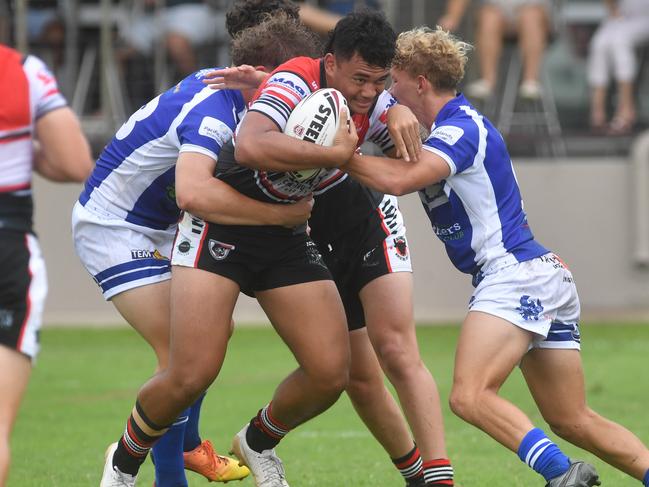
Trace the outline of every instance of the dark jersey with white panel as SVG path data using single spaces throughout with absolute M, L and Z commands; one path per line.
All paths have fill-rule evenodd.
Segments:
M 314 189 L 315 203 L 309 224 L 311 228 L 310 236 L 318 246 L 324 260 L 332 274 L 342 297 L 350 330 L 361 328 L 365 323 L 363 308 L 359 298 L 359 291 L 369 282 L 383 275 L 394 272 L 411 272 L 410 259 L 403 222 L 395 198 L 380 193 L 365 187 L 337 169 L 323 170 L 332 175 L 331 180 Z M 250 110 L 259 112 L 270 118 L 283 132 L 290 114 L 300 100 L 316 90 L 327 87 L 323 60 L 302 57 L 293 59 L 278 67 L 260 87 Z M 367 141 L 375 143 L 384 153 L 394 148 L 387 127 L 387 110 L 397 102 L 384 90 L 366 114 L 351 114 L 359 136 L 358 146 Z

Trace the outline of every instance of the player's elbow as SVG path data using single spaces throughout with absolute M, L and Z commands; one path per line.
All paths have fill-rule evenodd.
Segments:
M 259 161 L 261 156 L 259 149 L 258 151 L 259 144 L 254 142 L 250 137 L 242 137 L 237 139 L 237 142 L 235 146 L 235 158 L 238 163 L 246 166 L 250 165 L 255 166 Z
M 184 211 L 191 213 L 195 213 L 198 209 L 199 199 L 196 195 L 197 192 L 192 190 L 189 186 L 182 186 L 176 185 L 176 204 L 178 208 Z

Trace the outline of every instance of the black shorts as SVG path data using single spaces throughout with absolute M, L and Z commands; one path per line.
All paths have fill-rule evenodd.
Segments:
M 225 277 L 237 283 L 245 294 L 251 295 L 255 292 L 308 282 L 323 280 L 332 280 L 332 276 L 324 262 L 318 248 L 305 232 L 294 234 L 291 230 L 282 228 L 227 226 L 207 223 L 186 213 L 181 220 L 172 253 L 172 265 L 177 265 L 202 269 Z
M 365 317 L 359 294 L 364 286 L 378 277 L 395 272 L 411 272 L 411 262 L 402 217 L 396 205 L 396 198 L 386 195 L 380 206 L 360 224 L 332 241 L 316 240 L 325 262 L 332 274 L 344 304 L 349 331 L 365 327 Z
M 0 344 L 7 346 L 24 354 L 31 358 L 35 358 L 39 347 L 39 333 L 42 321 L 42 314 L 47 288 L 44 264 L 36 238 L 32 234 L 10 231 L 0 231 Z

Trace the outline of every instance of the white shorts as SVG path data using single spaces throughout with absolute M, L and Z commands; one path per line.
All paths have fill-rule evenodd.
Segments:
M 550 252 L 538 258 L 508 266 L 486 274 L 475 290 L 469 304 L 469 311 L 481 311 L 504 319 L 521 328 L 535 333 L 529 348 L 580 349 L 580 338 L 579 325 L 580 307 L 578 295 L 572 274 L 559 257 Z
M 156 230 L 136 225 L 115 217 L 96 208 L 90 210 L 77 202 L 72 211 L 72 227 L 75 249 L 84 266 L 100 287 L 105 299 L 108 300 L 117 294 L 138 287 L 171 279 L 170 263 L 169 258 L 175 234 L 175 228 L 164 230 Z
M 519 12 L 522 7 L 535 5 L 543 7 L 548 15 L 549 17 L 552 12 L 552 4 L 550 0 L 485 0 L 484 3 L 494 5 L 500 8 L 507 20 L 508 24 L 515 24 L 518 18 Z

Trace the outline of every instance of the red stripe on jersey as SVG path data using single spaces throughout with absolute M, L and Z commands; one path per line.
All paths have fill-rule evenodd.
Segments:
M 3 93 L 3 104 L 0 110 L 0 130 L 3 131 L 13 130 L 17 128 L 28 127 L 31 123 L 31 112 L 28 81 L 23 67 L 21 54 L 16 51 L 5 46 L 0 45 L 0 93 Z
M 0 193 L 5 193 L 28 189 L 31 187 L 31 183 L 22 183 L 20 184 L 8 186 L 0 186 Z
M 269 180 L 267 176 L 267 172 L 263 171 L 258 171 L 259 176 L 259 180 L 263 187 L 270 193 L 274 196 L 284 200 L 298 201 L 301 197 L 294 196 L 278 191 L 273 185 L 272 181 Z
M 203 229 L 203 233 L 200 240 L 199 246 L 196 253 L 196 257 L 193 264 L 194 268 L 197 268 L 198 261 L 200 257 L 204 243 L 205 238 L 208 233 L 209 223 L 205 221 L 205 226 Z
M 353 114 L 352 119 L 354 122 L 357 132 L 358 136 L 358 140 L 357 147 L 359 147 L 365 142 L 365 138 L 369 129 L 370 125 L 369 118 L 368 114 Z
M 17 343 L 17 350 L 22 350 L 22 344 L 29 319 L 31 315 L 31 296 L 30 292 L 33 279 L 33 274 L 31 269 L 28 264 L 29 280 L 29 285 L 27 294 L 26 299 L 26 310 L 25 317 L 23 321 Z M 29 247 L 28 235 L 25 235 L 25 246 L 27 247 L 30 258 L 31 262 L 31 250 Z
M 333 176 L 325 180 L 315 188 L 314 192 L 322 189 L 332 184 L 343 177 L 346 174 L 341 171 L 337 171 Z
M 295 101 L 295 97 L 300 98 L 300 95 L 280 85 L 268 85 L 261 96 L 270 95 L 278 98 L 290 106 L 290 109 L 293 110 L 298 102 Z M 288 93 L 289 96 L 285 95 L 282 91 Z
M 58 94 L 61 92 L 56 88 L 52 89 L 51 89 L 45 93 L 44 98 L 53 95 Z
M 31 138 L 31 134 L 32 133 L 28 132 L 27 133 L 23 133 L 1 137 L 0 138 L 0 144 L 10 143 L 25 139 L 27 139 Z
M 387 243 L 384 239 L 383 244 L 383 249 L 386 262 L 389 272 L 393 271 L 391 265 L 387 245 Z M 381 208 L 376 208 L 377 213 L 378 212 L 382 228 L 386 234 L 386 236 L 390 235 L 390 230 L 386 226 L 384 220 L 384 216 L 380 209 Z

